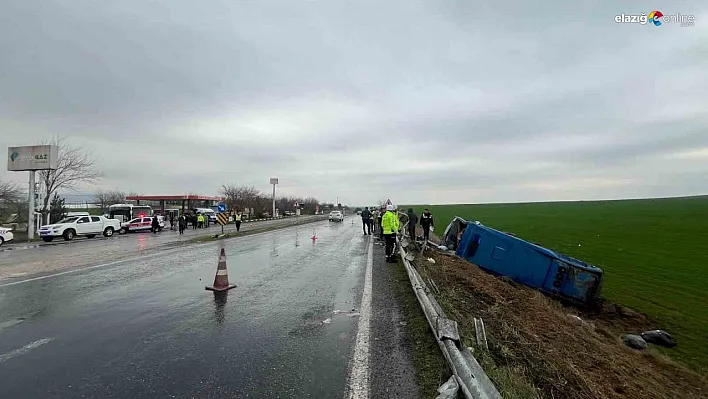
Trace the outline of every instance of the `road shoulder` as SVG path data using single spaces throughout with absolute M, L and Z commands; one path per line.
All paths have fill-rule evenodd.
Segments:
M 436 397 L 435 391 L 449 376 L 444 359 L 430 331 L 402 265 L 386 263 L 383 246 L 376 239 L 374 245 L 372 314 L 371 337 L 371 397 L 380 398 L 405 398 Z

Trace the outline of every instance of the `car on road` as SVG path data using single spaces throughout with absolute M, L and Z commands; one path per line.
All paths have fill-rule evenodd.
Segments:
M 79 217 L 67 217 L 54 224 L 41 226 L 39 230 L 39 234 L 43 241 L 50 242 L 57 237 L 63 237 L 64 240 L 69 241 L 78 236 L 84 236 L 88 238 L 94 238 L 97 234 L 102 234 L 106 237 L 111 237 L 113 234 L 121 229 L 120 222 L 114 219 L 108 219 L 102 216 L 83 216 Z
M 329 218 L 328 216 L 329 221 L 336 221 L 340 222 L 343 221 L 344 217 L 343 213 L 340 211 L 332 211 L 331 213 L 330 211 Z
M 2 246 L 5 242 L 13 240 L 14 236 L 11 228 L 8 228 L 0 227 L 0 246 Z
M 121 227 L 119 230 L 119 234 L 125 234 L 129 232 L 150 231 L 152 228 L 152 221 L 153 217 L 143 217 L 141 218 L 135 218 L 127 222 L 121 223 Z M 158 220 L 159 226 L 159 230 L 163 230 L 165 226 L 164 217 L 160 216 L 155 216 Z

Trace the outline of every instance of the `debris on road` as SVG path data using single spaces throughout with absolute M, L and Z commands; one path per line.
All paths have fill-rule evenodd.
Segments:
M 632 334 L 624 335 L 623 342 L 630 348 L 642 350 L 647 348 L 647 342 L 640 336 Z
M 662 330 L 653 330 L 649 331 L 646 331 L 641 334 L 641 337 L 648 343 L 658 345 L 669 348 L 673 348 L 677 346 L 677 342 L 675 340 L 671 335 L 666 332 Z
M 473 321 L 474 321 L 476 337 L 477 346 L 484 349 L 484 350 L 488 350 L 488 343 L 487 339 L 486 332 L 483 320 L 480 318 L 474 318 Z
M 326 324 L 330 324 L 332 322 L 331 318 L 328 318 L 326 319 L 321 323 Z
M 430 263 L 435 264 L 435 260 L 433 258 L 429 258 L 426 260 Z
M 439 394 L 435 399 L 454 399 L 458 397 L 459 385 L 457 381 L 455 376 L 453 375 L 441 386 L 439 387 L 437 391 Z

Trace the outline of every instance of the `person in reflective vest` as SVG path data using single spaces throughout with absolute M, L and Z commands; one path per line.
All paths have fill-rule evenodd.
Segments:
M 400 229 L 398 217 L 394 211 L 393 205 L 388 205 L 386 213 L 382 216 L 382 228 L 385 239 L 386 257 L 386 261 L 390 263 L 394 263 L 396 262 L 393 250 L 395 244 L 396 236 Z
M 238 212 L 234 217 L 235 225 L 236 223 L 237 232 L 240 231 L 240 227 L 242 222 L 242 216 L 241 212 Z
M 197 217 L 198 228 L 203 228 L 204 226 L 204 215 L 200 213 Z

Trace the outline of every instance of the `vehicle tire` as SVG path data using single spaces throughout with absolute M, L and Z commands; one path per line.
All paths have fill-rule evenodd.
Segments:
M 114 232 L 114 228 L 109 226 L 109 227 L 106 228 L 103 233 L 104 237 L 109 237 L 113 236 Z
M 4 243 L 4 238 L 0 237 L 0 245 L 1 247 Z
M 63 237 L 65 241 L 72 241 L 75 236 L 75 231 L 72 229 L 68 229 L 63 233 Z
M 118 231 L 120 233 L 118 234 L 124 235 L 122 234 L 126 234 L 128 233 L 128 229 L 126 228 L 122 228 Z
M 95 234 L 94 234 L 90 234 L 85 236 L 90 239 L 97 237 L 96 236 Z
M 52 236 L 48 237 L 42 237 L 42 240 L 45 242 L 52 242 L 54 237 L 50 237 Z

